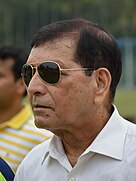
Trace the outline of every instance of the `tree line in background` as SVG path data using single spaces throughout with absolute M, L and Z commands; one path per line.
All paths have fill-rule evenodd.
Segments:
M 98 23 L 102 25 L 112 33 L 116 38 L 123 37 L 136 37 L 136 0 L 0 0 L 0 20 L 1 24 L 0 29 L 0 44 L 13 44 L 24 48 L 29 50 L 31 39 L 33 36 L 41 26 L 48 24 L 55 21 L 66 19 L 75 18 L 79 17 L 88 19 Z

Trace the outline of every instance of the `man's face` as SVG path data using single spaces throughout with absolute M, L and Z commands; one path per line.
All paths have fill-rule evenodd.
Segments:
M 8 59 L 4 61 L 0 60 L 0 110 L 5 109 L 11 106 L 14 99 L 15 99 L 16 91 L 16 84 L 14 78 L 14 76 L 12 70 L 13 63 L 14 63 L 12 59 Z
M 90 76 L 86 76 L 83 71 L 62 71 L 61 79 L 59 83 L 55 85 L 51 85 L 44 82 L 39 76 L 37 72 L 36 72 L 31 80 L 27 89 L 30 102 L 35 115 L 35 124 L 39 127 L 43 128 L 48 129 L 54 132 L 57 130 L 69 129 L 79 129 L 83 128 L 89 119 L 93 111 L 93 107 L 90 111 L 90 108 L 93 104 L 93 90 L 90 89 L 92 83 L 92 79 Z M 61 69 L 74 68 L 82 68 L 78 64 L 74 62 L 73 58 L 74 52 L 74 48 L 70 39 L 61 39 L 56 42 L 48 43 L 42 46 L 34 48 L 31 51 L 27 63 L 34 65 L 32 66 L 37 66 L 41 63 L 49 60 L 53 60 L 60 64 Z

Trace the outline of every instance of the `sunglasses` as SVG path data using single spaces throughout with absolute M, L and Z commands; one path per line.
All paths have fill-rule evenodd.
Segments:
M 45 82 L 52 85 L 59 83 L 59 82 L 61 78 L 61 71 L 65 70 L 68 71 L 78 71 L 82 70 L 87 71 L 92 71 L 95 69 L 93 68 L 77 68 L 65 69 L 61 69 L 60 65 L 56 62 L 52 61 L 48 61 L 44 62 L 40 64 L 36 67 L 32 66 L 34 65 L 28 64 L 24 64 L 22 68 L 22 77 L 24 82 L 27 87 L 28 87 L 31 80 L 36 71 L 38 71 L 38 73 L 41 79 Z

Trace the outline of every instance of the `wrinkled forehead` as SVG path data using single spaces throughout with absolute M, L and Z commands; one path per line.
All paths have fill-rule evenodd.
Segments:
M 75 46 L 74 40 L 73 40 L 69 38 L 61 38 L 63 39 L 54 40 L 50 42 L 47 42 L 37 47 L 33 47 L 28 58 L 27 63 L 31 63 L 42 62 L 48 60 L 61 60 L 72 61 L 74 60 Z

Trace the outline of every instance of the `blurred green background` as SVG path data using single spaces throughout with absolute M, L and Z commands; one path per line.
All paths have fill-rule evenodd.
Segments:
M 41 26 L 48 24 L 52 22 L 65 19 L 76 18 L 85 18 L 91 20 L 100 24 L 104 26 L 108 30 L 117 38 L 136 37 L 136 0 L 0 0 L 0 20 L 1 24 L 0 29 L 0 43 L 16 44 L 23 47 L 27 49 L 30 47 L 30 42 L 32 37 L 37 31 Z
M 115 104 L 119 109 L 120 114 L 125 117 L 132 117 L 136 118 L 136 90 L 127 90 L 119 89 L 118 91 L 117 89 L 115 100 L 114 102 Z

